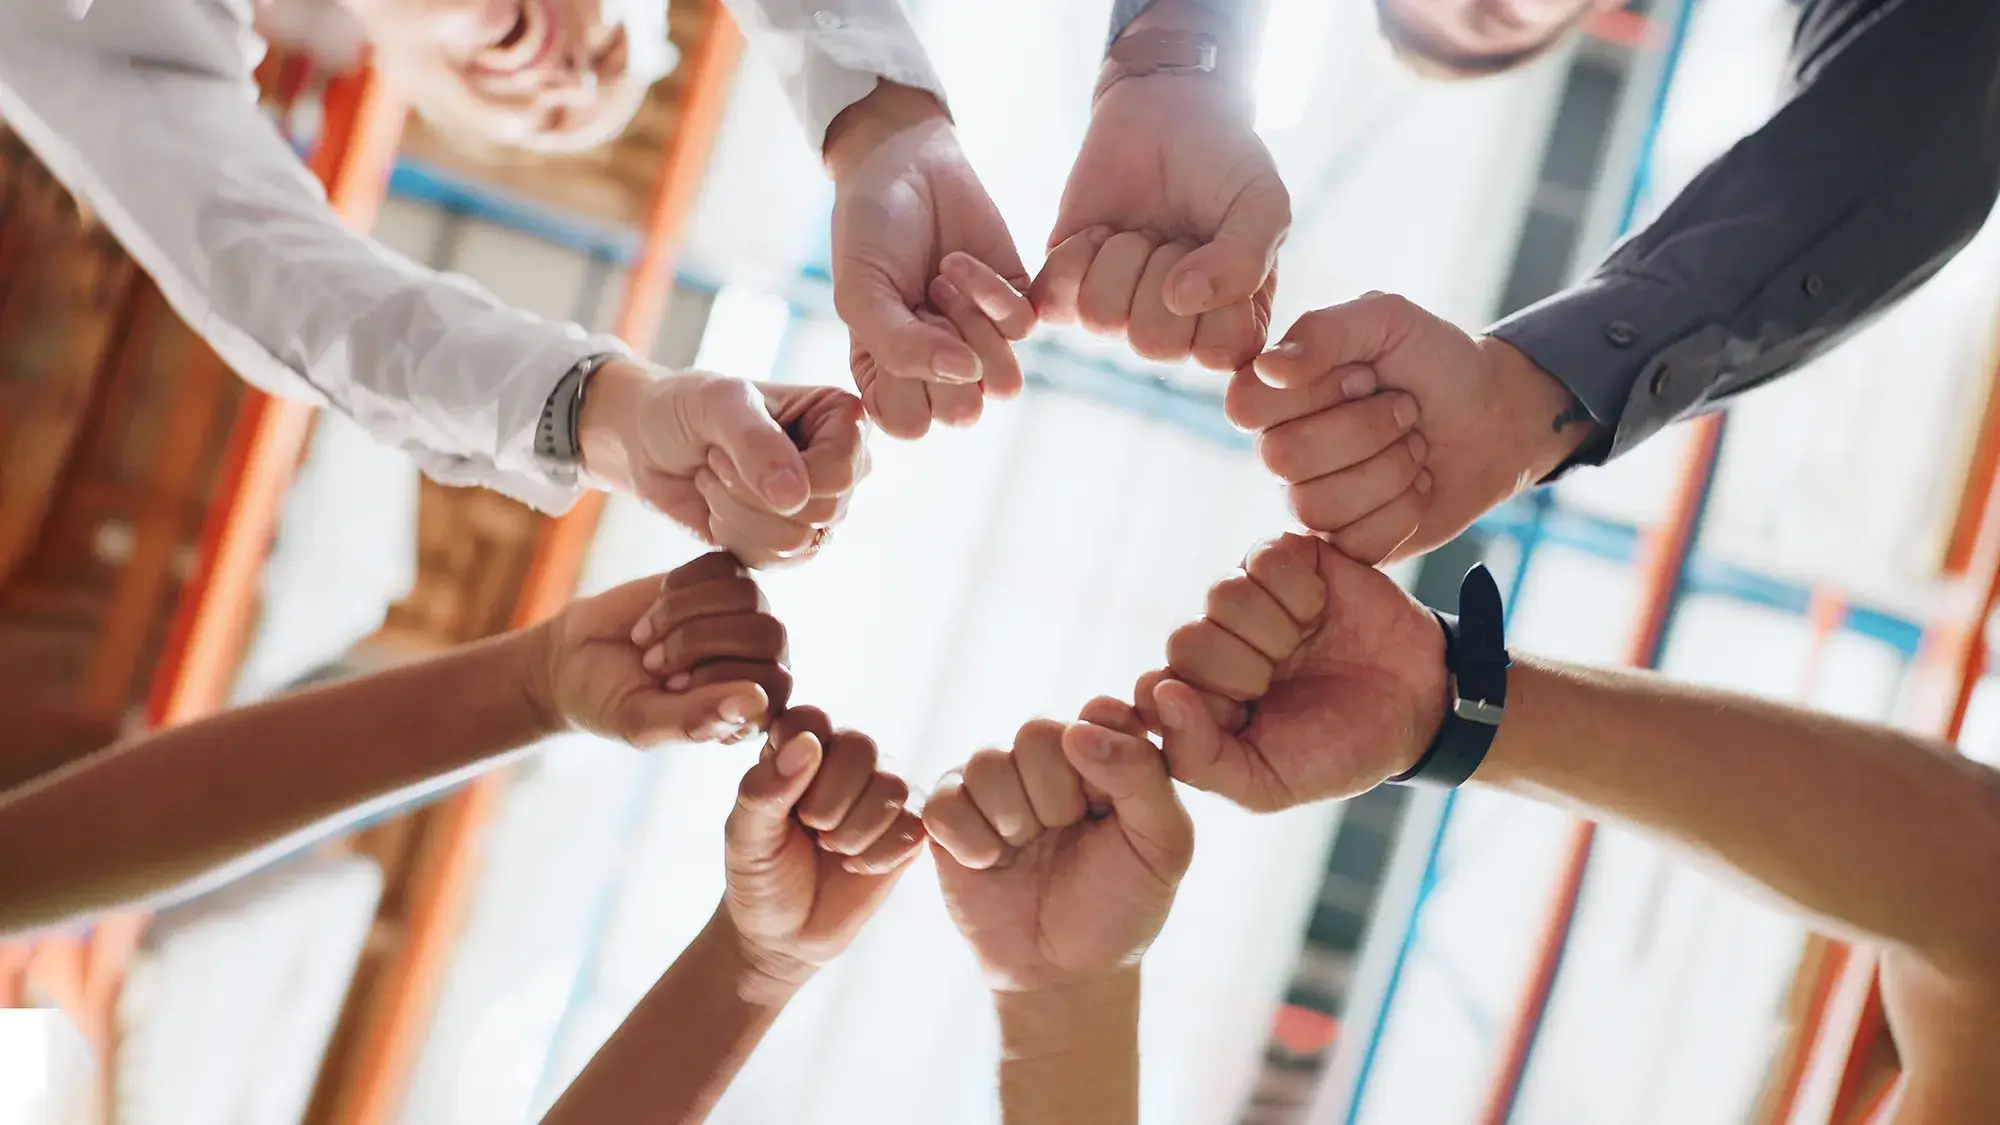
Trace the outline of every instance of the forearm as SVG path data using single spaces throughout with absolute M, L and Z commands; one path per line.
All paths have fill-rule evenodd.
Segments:
M 1721 865 L 1835 927 L 1910 950 L 1953 975 L 1994 977 L 2000 957 L 2000 775 L 1929 739 L 1755 699 L 1672 683 L 1643 673 L 1582 669 L 1524 657 L 1511 671 L 1506 718 L 1476 779 L 1503 789 L 1649 831 Z
M 995 994 L 1002 1041 L 1000 1072 L 1002 1118 L 1006 1125 L 1112 1125 L 1138 1122 L 1138 1025 L 1140 974 L 1135 966 L 1102 979 L 1057 992 Z
M 692 1125 L 705 1119 L 783 1008 L 789 994 L 745 985 L 755 978 L 725 911 L 719 908 L 708 924 L 639 1003 L 545 1116 L 540 1125 L 596 1125 L 613 1122 L 653 1125 Z
M 558 729 L 539 679 L 546 665 L 545 634 L 541 627 L 462 647 L 440 657 L 369 676 L 318 687 L 168 729 L 107 749 L 0 799 L 0 932 L 39 926 L 174 889 L 216 865 L 272 845 L 348 808 L 534 742 Z

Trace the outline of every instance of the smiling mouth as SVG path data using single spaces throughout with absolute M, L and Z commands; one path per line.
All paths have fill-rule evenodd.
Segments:
M 496 52 L 514 51 L 532 36 L 540 36 L 532 50 L 518 60 L 497 64 L 482 62 L 478 68 L 488 76 L 503 77 L 520 74 L 540 66 L 552 52 L 556 39 L 553 13 L 545 0 L 526 0 L 514 24 L 489 50 Z M 531 17 L 531 7 L 537 14 Z

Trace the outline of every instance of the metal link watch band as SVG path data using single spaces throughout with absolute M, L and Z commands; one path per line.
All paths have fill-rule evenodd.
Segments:
M 1412 768 L 1387 780 L 1452 788 L 1467 780 L 1484 760 L 1505 714 L 1507 671 L 1512 662 L 1504 644 L 1504 608 L 1497 583 L 1484 564 L 1473 566 L 1461 583 L 1458 616 L 1432 611 L 1445 634 L 1445 659 L 1452 701 L 1432 742 Z
M 534 448 L 536 455 L 560 464 L 572 466 L 580 464 L 582 457 L 578 428 L 589 377 L 607 362 L 621 357 L 617 352 L 605 352 L 585 356 L 574 363 L 553 388 L 541 414 L 535 434 Z

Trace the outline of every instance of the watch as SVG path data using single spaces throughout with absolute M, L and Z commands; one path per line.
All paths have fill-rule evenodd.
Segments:
M 565 466 L 579 466 L 583 457 L 578 428 L 589 377 L 605 364 L 621 357 L 620 353 L 604 351 L 579 358 L 558 381 L 544 405 L 535 433 L 534 450 L 538 456 Z
M 1209 34 L 1187 31 L 1151 30 L 1132 32 L 1115 40 L 1107 50 L 1103 70 L 1092 97 L 1101 97 L 1109 87 L 1121 80 L 1162 73 L 1179 74 L 1210 74 L 1216 71 L 1219 50 L 1217 38 Z
M 1482 563 L 1469 569 L 1460 586 L 1458 616 L 1432 611 L 1444 632 L 1449 704 L 1437 734 L 1414 766 L 1388 781 L 1454 788 L 1469 779 L 1485 758 L 1505 714 L 1507 671 L 1512 662 L 1504 643 L 1504 608 L 1496 580 Z

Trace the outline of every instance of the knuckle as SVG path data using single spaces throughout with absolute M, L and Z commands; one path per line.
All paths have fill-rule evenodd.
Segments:
M 1046 718 L 1036 718 L 1026 722 L 1019 727 L 1015 740 L 1017 746 L 1053 740 L 1059 740 L 1065 728 L 1063 724 Z
M 1249 578 L 1241 575 L 1216 583 L 1209 591 L 1206 604 L 1206 613 L 1209 618 L 1222 622 L 1240 619 L 1259 605 L 1263 599 L 1261 593 Z

